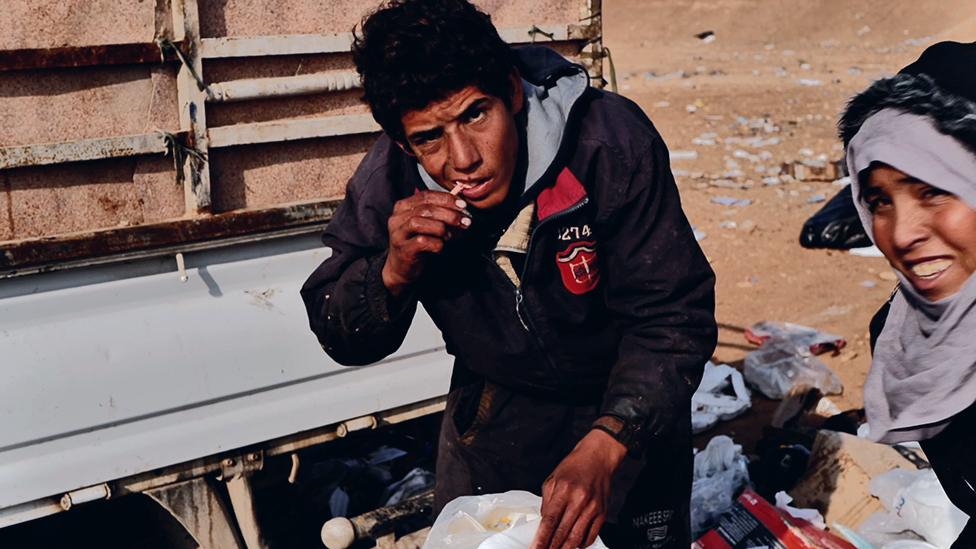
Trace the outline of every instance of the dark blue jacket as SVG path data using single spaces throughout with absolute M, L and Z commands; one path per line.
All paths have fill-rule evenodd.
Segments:
M 666 436 L 673 427 L 687 425 L 690 400 L 716 344 L 717 330 L 714 318 L 714 276 L 683 213 L 664 141 L 636 104 L 613 93 L 588 88 L 572 106 L 558 154 L 521 199 L 536 202 L 536 218 L 518 289 L 492 259 L 493 235 L 450 240 L 442 254 L 433 257 L 410 296 L 393 303 L 380 278 L 388 243 L 387 221 L 396 202 L 425 187 L 414 161 L 386 136 L 380 137 L 347 186 L 347 194 L 322 238 L 333 254 L 309 278 L 302 290 L 312 329 L 328 354 L 343 365 L 369 364 L 394 352 L 403 341 L 419 300 L 443 334 L 448 352 L 455 357 L 455 373 L 478 375 L 513 390 L 565 402 L 601 402 L 601 412 L 625 422 L 620 440 L 636 451 L 649 436 Z M 543 87 L 561 72 L 580 68 L 536 51 L 523 52 L 522 77 Z

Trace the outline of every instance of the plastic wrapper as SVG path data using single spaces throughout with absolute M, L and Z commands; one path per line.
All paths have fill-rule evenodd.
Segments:
M 422 549 L 529 549 L 537 531 L 541 517 L 541 497 L 524 491 L 510 491 L 505 493 L 460 497 L 448 503 L 436 519 Z M 608 549 L 599 539 L 586 549 Z
M 915 470 L 895 469 L 872 479 L 869 485 L 870 492 L 879 499 L 887 511 L 873 515 L 860 526 L 860 533 L 872 541 L 910 530 L 938 549 L 948 549 L 966 526 L 968 516 L 951 503 L 933 471 L 929 469 Z M 893 542 L 886 542 L 883 547 L 889 547 Z M 922 547 L 916 544 L 912 547 Z
M 693 537 L 698 537 L 714 524 L 717 520 L 731 508 L 739 491 L 749 483 L 748 460 L 742 453 L 742 447 L 734 443 L 732 439 L 724 435 L 720 435 L 711 439 L 705 449 L 695 455 L 691 502 L 691 520 Z
M 818 389 L 825 394 L 841 394 L 843 387 L 841 381 L 829 368 L 806 348 L 795 345 L 792 341 L 774 338 L 766 342 L 758 349 L 748 354 L 744 362 L 744 379 L 767 397 L 773 399 L 783 399 L 793 387 L 804 385 Z
M 697 434 L 710 428 L 720 421 L 727 421 L 740 415 L 751 407 L 751 395 L 745 384 L 742 374 L 734 368 L 725 364 L 715 365 L 709 361 L 706 365 L 701 383 L 692 397 L 692 424 L 693 432 Z M 727 394 L 730 388 L 732 394 Z
M 764 321 L 756 324 L 746 330 L 745 336 L 748 341 L 760 345 L 759 349 L 748 354 L 745 358 L 743 372 L 746 380 L 768 398 L 783 399 L 793 387 L 804 386 L 818 389 L 824 394 L 839 394 L 844 389 L 838 377 L 814 355 L 829 351 L 837 351 L 847 344 L 842 337 L 793 323 Z
M 748 341 L 757 345 L 761 345 L 772 339 L 788 340 L 799 347 L 807 347 L 811 353 L 817 355 L 830 351 L 838 351 L 846 346 L 846 340 L 842 337 L 817 330 L 814 328 L 787 322 L 763 321 L 755 324 L 745 330 L 745 336 Z

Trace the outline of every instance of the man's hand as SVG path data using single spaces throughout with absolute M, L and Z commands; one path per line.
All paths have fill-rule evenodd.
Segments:
M 467 203 L 446 192 L 422 191 L 408 198 L 398 201 L 388 222 L 389 240 L 389 251 L 382 272 L 382 278 L 385 286 L 394 296 L 398 296 L 421 276 L 426 255 L 440 253 L 443 249 L 445 241 L 449 239 L 454 231 L 467 228 L 471 223 L 471 216 L 465 209 Z
M 599 430 L 591 430 L 556 468 L 543 485 L 543 498 L 541 523 L 531 549 L 575 549 L 591 545 L 597 537 L 606 517 L 611 481 L 626 455 L 626 448 L 607 433 Z

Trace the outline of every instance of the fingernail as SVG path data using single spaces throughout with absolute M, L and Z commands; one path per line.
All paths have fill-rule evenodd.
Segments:
M 471 225 L 471 219 L 467 217 L 462 217 L 461 222 L 460 220 L 461 225 L 467 227 Z
M 465 201 L 458 199 L 455 203 L 458 208 L 466 208 L 467 205 Z

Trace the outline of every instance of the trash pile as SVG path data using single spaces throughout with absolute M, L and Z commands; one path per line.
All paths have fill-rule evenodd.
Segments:
M 529 549 L 540 524 L 542 498 L 526 491 L 510 491 L 506 493 L 459 497 L 446 505 L 432 526 L 422 549 Z M 598 537 L 596 542 L 586 549 L 608 549 Z
M 693 426 L 697 434 L 747 412 L 751 406 L 750 387 L 769 399 L 782 400 L 753 450 L 747 453 L 727 435 L 717 435 L 695 456 L 692 492 L 692 531 L 697 549 L 727 549 L 733 547 L 782 547 L 793 549 L 823 547 L 843 549 L 948 549 L 967 523 L 967 516 L 951 504 L 917 444 L 889 446 L 868 441 L 863 410 L 842 411 L 824 395 L 841 393 L 842 386 L 836 375 L 816 356 L 844 348 L 844 338 L 804 326 L 782 322 L 761 322 L 745 330 L 745 338 L 759 347 L 746 356 L 742 374 L 729 365 L 708 363 L 701 384 L 692 401 Z

